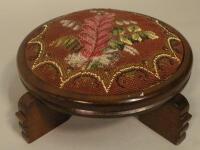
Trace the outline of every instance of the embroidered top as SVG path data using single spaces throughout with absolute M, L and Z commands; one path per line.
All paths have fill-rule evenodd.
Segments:
M 161 22 L 153 18 L 143 15 L 135 13 L 123 11 L 107 9 L 93 9 L 89 10 L 84 10 L 59 17 L 52 20 L 39 27 L 30 34 L 28 41 L 25 45 L 25 56 L 29 67 L 36 76 L 48 84 L 65 91 L 70 92 L 87 95 L 114 95 L 127 94 L 137 92 L 141 92 L 142 97 L 145 93 L 145 89 L 158 85 L 172 76 L 176 72 L 180 65 L 183 58 L 183 46 L 179 37 L 171 31 Z

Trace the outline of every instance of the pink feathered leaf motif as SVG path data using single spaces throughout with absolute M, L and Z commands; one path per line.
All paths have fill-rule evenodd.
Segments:
M 90 58 L 102 55 L 104 49 L 106 48 L 111 37 L 111 33 L 113 28 L 114 17 L 115 15 L 111 13 L 103 15 L 98 15 L 87 19 L 86 18 L 82 27 L 82 31 L 80 32 L 79 37 L 83 46 L 83 48 L 81 51 L 81 53 L 84 57 L 89 58 Z

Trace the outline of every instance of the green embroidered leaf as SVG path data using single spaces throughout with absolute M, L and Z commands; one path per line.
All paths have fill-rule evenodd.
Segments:
M 138 31 L 140 32 L 133 33 L 132 36 L 132 40 L 135 41 L 141 42 L 147 39 L 157 39 L 158 37 L 154 32 L 150 31 Z
M 139 33 L 133 33 L 132 35 L 132 39 L 133 43 L 134 41 L 141 42 L 143 40 L 140 35 Z
M 139 35 L 142 39 L 143 40 L 149 39 L 146 33 L 144 32 L 146 31 L 141 31 L 137 33 L 139 34 Z
M 124 33 L 124 29 L 120 27 L 117 27 L 113 29 L 112 34 L 115 36 L 117 36 Z
M 109 43 L 110 48 L 113 49 L 117 49 L 122 50 L 124 47 L 124 43 L 120 41 L 115 40 L 111 40 Z
M 150 39 L 155 39 L 159 38 L 154 32 L 150 31 L 144 31 L 144 34 Z
M 98 61 L 94 61 L 93 63 L 92 61 L 88 67 L 88 69 L 94 69 L 102 67 L 102 64 Z
M 67 48 L 73 50 L 76 52 L 80 50 L 81 48 L 81 46 L 78 40 L 74 38 L 69 38 L 65 41 L 64 46 Z
M 122 35 L 120 37 L 120 41 L 128 45 L 132 45 L 133 44 L 131 40 L 128 36 Z
M 139 26 L 135 25 L 131 25 L 127 27 L 128 31 L 133 33 L 136 32 L 142 31 L 142 30 Z
M 50 44 L 50 46 L 59 47 L 59 46 L 63 46 L 68 49 L 72 50 L 76 52 L 80 50 L 81 48 L 81 46 L 79 42 L 76 38 L 67 36 L 63 36 L 65 37 L 62 37 L 54 41 Z

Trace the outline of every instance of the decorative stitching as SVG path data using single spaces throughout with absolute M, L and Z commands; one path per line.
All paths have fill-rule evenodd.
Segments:
M 43 26 L 44 28 L 42 32 L 28 42 L 30 44 L 39 44 L 40 48 L 39 53 L 33 64 L 32 69 L 33 70 L 42 65 L 46 64 L 50 64 L 54 66 L 57 68 L 60 74 L 60 88 L 63 88 L 65 84 L 71 80 L 72 79 L 76 77 L 84 75 L 88 75 L 93 77 L 97 79 L 102 85 L 106 93 L 108 93 L 111 87 L 114 80 L 118 75 L 130 70 L 139 69 L 143 70 L 153 75 L 157 78 L 160 79 L 159 73 L 158 71 L 157 62 L 160 58 L 165 57 L 167 57 L 175 60 L 180 63 L 180 60 L 176 55 L 171 45 L 171 40 L 174 40 L 181 41 L 177 36 L 170 32 L 160 24 L 158 20 L 156 20 L 156 23 L 159 25 L 171 35 L 171 37 L 169 37 L 167 41 L 170 49 L 172 53 L 172 55 L 168 54 L 160 54 L 155 57 L 153 61 L 153 63 L 154 71 L 149 70 L 149 69 L 142 66 L 135 66 L 135 65 L 121 69 L 114 74 L 111 79 L 108 85 L 109 86 L 106 86 L 104 81 L 102 80 L 100 76 L 94 73 L 87 71 L 80 72 L 72 75 L 66 79 L 65 78 L 62 69 L 59 64 L 54 61 L 50 60 L 47 60 L 40 62 L 37 61 L 42 57 L 42 54 L 44 50 L 44 46 L 41 40 L 43 34 L 47 31 L 48 25 L 45 25 Z
M 42 35 L 47 31 L 48 25 L 43 25 L 43 29 L 44 27 L 43 31 L 34 38 L 29 41 L 28 44 L 39 44 L 40 47 L 38 55 L 35 61 L 34 62 L 33 67 L 32 65 L 32 69 L 36 67 L 35 66 L 37 63 L 43 52 L 44 48 L 43 43 L 39 40 L 38 39 L 42 38 Z
M 176 40 L 180 42 L 181 41 L 175 34 L 171 32 L 167 29 L 157 20 L 155 22 L 162 28 L 170 35 L 172 35 L 167 39 L 168 43 L 168 44 L 172 53 L 173 53 L 175 59 L 180 63 L 180 59 L 176 56 L 176 54 L 173 49 L 171 45 L 171 40 Z

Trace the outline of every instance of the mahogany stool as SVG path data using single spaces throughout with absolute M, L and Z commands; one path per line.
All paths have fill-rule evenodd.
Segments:
M 178 145 L 186 136 L 185 132 L 188 127 L 188 120 L 192 117 L 188 112 L 189 108 L 189 104 L 186 98 L 180 93 L 189 79 L 192 65 L 192 51 L 187 41 L 180 33 L 170 26 L 157 19 L 144 15 L 136 13 L 118 10 L 106 9 L 92 9 L 88 10 L 84 10 L 59 17 L 45 23 L 37 28 L 26 37 L 19 49 L 17 58 L 18 68 L 21 80 L 28 92 L 21 97 L 19 101 L 19 110 L 16 114 L 19 120 L 19 123 L 22 128 L 22 135 L 29 144 L 67 120 L 73 115 L 78 115 L 86 117 L 113 117 L 136 116 L 140 121 L 171 142 Z

